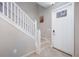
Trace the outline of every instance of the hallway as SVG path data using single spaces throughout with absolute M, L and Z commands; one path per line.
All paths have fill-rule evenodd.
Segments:
M 45 2 L 39 3 L 41 2 L 0 2 L 0 57 L 70 57 L 79 56 L 79 35 L 78 37 L 79 33 L 79 3 L 73 2 L 60 2 L 52 3 L 52 4 L 48 2 L 47 3 Z M 47 4 L 48 6 L 48 7 L 46 6 Z M 58 48 L 60 50 L 57 50 Z M 69 53 L 71 55 L 68 55 Z M 55 49 L 56 47 L 57 49 Z M 66 54 L 67 52 L 68 54 Z

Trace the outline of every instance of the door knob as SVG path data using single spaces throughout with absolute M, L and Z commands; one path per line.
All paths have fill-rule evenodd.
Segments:
M 55 30 L 53 30 L 53 33 L 55 33 Z

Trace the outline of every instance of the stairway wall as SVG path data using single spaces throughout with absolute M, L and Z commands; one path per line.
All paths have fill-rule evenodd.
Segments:
M 24 35 L 26 34 L 22 32 L 7 22 L 0 18 L 0 57 L 3 57 L 1 56 L 6 57 L 15 57 L 22 56 L 34 50 L 35 50 L 35 44 L 34 41 L 35 43 L 34 39 L 31 38 L 26 35 Z M 8 20 L 8 19 L 7 18 L 7 20 Z

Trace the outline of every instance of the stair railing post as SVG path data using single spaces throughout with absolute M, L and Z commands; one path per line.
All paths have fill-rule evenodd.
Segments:
M 40 44 L 41 37 L 41 33 L 39 29 L 37 29 L 37 21 L 35 21 L 35 43 L 36 49 L 36 53 L 40 55 L 41 49 L 41 42 Z

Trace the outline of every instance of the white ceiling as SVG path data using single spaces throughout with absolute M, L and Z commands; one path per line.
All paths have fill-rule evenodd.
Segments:
M 53 4 L 55 4 L 55 2 L 37 2 L 37 4 L 45 8 L 49 7 Z

